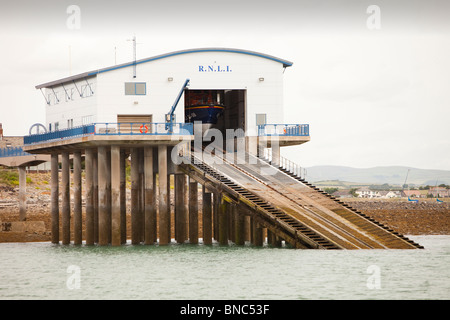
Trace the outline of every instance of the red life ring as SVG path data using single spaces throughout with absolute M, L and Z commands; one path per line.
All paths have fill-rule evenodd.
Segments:
M 141 125 L 140 129 L 140 133 L 142 134 L 144 133 L 148 133 L 148 127 L 145 125 Z
M 286 134 L 286 128 L 283 129 L 284 134 Z

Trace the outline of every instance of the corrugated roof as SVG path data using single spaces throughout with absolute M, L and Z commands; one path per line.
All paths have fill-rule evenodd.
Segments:
M 195 49 L 190 49 L 177 51 L 159 55 L 148 58 L 142 59 L 136 61 L 136 65 L 148 62 L 162 59 L 178 55 L 194 53 L 207 52 L 226 52 L 250 55 L 267 59 L 281 63 L 283 67 L 287 67 L 292 66 L 293 62 L 269 55 L 253 51 L 244 50 L 240 49 L 226 48 L 199 48 Z M 45 83 L 36 86 L 36 89 L 47 88 L 73 81 L 94 76 L 100 73 L 106 72 L 122 68 L 129 67 L 134 65 L 134 61 L 125 63 L 109 67 L 91 71 L 68 77 Z

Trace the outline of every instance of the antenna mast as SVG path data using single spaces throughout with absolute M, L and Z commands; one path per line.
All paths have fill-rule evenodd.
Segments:
M 127 41 L 133 41 L 133 78 L 136 78 L 136 36 L 134 35 L 132 39 L 128 39 Z

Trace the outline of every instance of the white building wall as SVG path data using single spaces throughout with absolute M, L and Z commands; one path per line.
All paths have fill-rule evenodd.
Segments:
M 186 78 L 190 79 L 189 89 L 245 89 L 247 106 L 246 113 L 246 129 L 256 135 L 256 114 L 261 113 L 267 114 L 267 123 L 283 123 L 283 67 L 281 63 L 260 57 L 237 53 L 223 52 L 198 52 L 178 55 L 143 63 L 137 65 L 137 77 L 133 79 L 133 67 L 131 66 L 100 73 L 89 81 L 93 83 L 94 96 L 85 98 L 79 98 L 66 102 L 63 98 L 59 104 L 47 106 L 47 123 L 60 121 L 60 129 L 67 127 L 67 119 L 74 119 L 74 126 L 82 123 L 83 116 L 94 115 L 94 122 L 117 122 L 117 114 L 153 114 L 153 122 L 163 122 Z M 147 86 L 146 95 L 125 95 L 125 82 L 145 82 Z M 184 122 L 184 95 L 180 100 L 176 110 L 176 122 Z M 66 89 L 74 86 L 65 85 Z M 62 93 L 62 86 L 58 91 Z M 167 79 L 172 77 L 173 81 Z M 264 81 L 259 80 L 264 77 Z
M 87 79 L 94 94 L 87 92 L 90 90 L 85 79 L 77 81 L 75 83 L 64 84 L 64 89 L 62 85 L 57 86 L 52 89 L 45 89 L 46 100 L 51 102 L 46 107 L 46 121 L 47 129 L 50 123 L 53 131 L 55 128 L 55 123 L 59 121 L 59 129 L 64 129 L 68 127 L 68 120 L 73 119 L 73 127 L 83 125 L 83 118 L 91 116 L 92 122 L 96 122 L 97 106 L 97 98 L 98 94 L 97 89 L 97 79 L 94 77 Z M 55 93 L 56 93 L 60 102 L 56 102 Z M 79 92 L 84 94 L 81 98 Z

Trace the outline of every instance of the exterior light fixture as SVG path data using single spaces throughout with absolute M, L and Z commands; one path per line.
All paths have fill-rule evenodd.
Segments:
M 259 80 L 260 82 L 264 81 L 264 77 L 260 77 Z
M 168 81 L 170 82 L 173 81 L 173 77 L 168 77 Z

